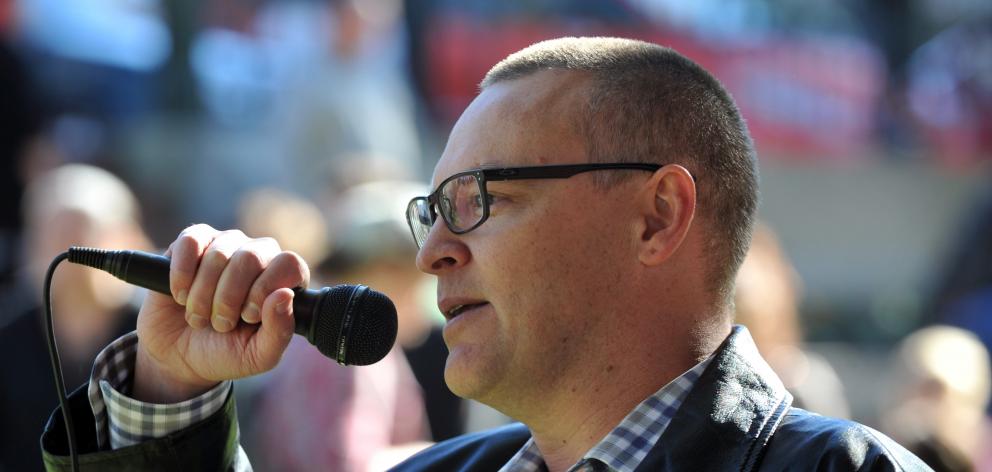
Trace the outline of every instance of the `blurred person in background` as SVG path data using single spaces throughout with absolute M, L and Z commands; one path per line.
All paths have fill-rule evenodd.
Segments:
M 992 8 L 988 2 L 948 1 L 924 1 L 929 12 L 945 16 L 944 29 L 931 32 L 926 41 L 913 51 L 907 59 L 904 72 L 906 79 L 903 99 L 913 126 L 912 130 L 930 149 L 934 158 L 952 167 L 959 166 L 964 167 L 988 160 L 992 146 L 992 61 L 987 60 L 992 51 Z
M 783 250 L 776 235 L 769 226 L 759 223 L 755 229 L 751 246 L 737 275 L 735 298 L 736 321 L 749 329 L 760 352 L 795 398 L 795 406 L 824 415 L 847 419 L 850 414 L 843 387 L 838 376 L 825 358 L 803 349 L 802 332 L 798 310 L 801 293 L 801 281 Z
M 21 299 L 32 301 L 28 306 L 2 301 L 4 310 L 16 310 L 15 319 L 0 331 L 0 355 L 9 360 L 0 371 L 0 470 L 40 470 L 39 445 L 30 432 L 45 424 L 50 412 L 50 404 L 57 399 L 44 331 L 41 286 L 47 267 L 57 255 L 72 246 L 148 249 L 150 244 L 142 229 L 138 203 L 125 183 L 105 170 L 81 164 L 71 164 L 59 167 L 32 180 L 26 189 L 23 208 L 26 221 L 24 243 L 26 266 L 22 268 Z M 66 387 L 71 390 L 87 380 L 94 357 L 105 344 L 135 328 L 134 288 L 101 271 L 63 263 L 56 272 L 52 283 L 53 321 Z
M 313 45 L 315 56 L 308 62 L 299 64 L 298 73 L 283 84 L 285 91 L 277 115 L 293 168 L 307 171 L 308 175 L 297 176 L 297 184 L 308 185 L 315 192 L 323 191 L 328 180 L 336 178 L 339 165 L 347 158 L 359 153 L 387 160 L 407 169 L 420 171 L 420 143 L 414 120 L 415 98 L 409 85 L 406 58 L 405 32 L 400 17 L 403 6 L 401 0 L 330 0 L 309 5 L 286 3 L 273 4 L 260 18 L 261 29 L 277 38 L 291 38 L 297 42 L 306 39 L 297 28 L 312 32 L 318 43 Z
M 239 226 L 247 233 L 261 237 L 273 237 L 289 250 L 296 252 L 306 261 L 319 261 L 325 258 L 333 242 L 324 214 L 317 205 L 307 198 L 287 191 L 263 186 L 244 195 L 237 206 L 237 218 Z
M 39 135 L 42 117 L 38 106 L 32 98 L 31 85 L 22 59 L 8 44 L 5 37 L 0 34 L 0 90 L 4 91 L 0 99 L 0 293 L 7 284 L 12 283 L 20 245 L 20 238 L 23 227 L 21 200 L 31 144 Z M 7 315 L 0 315 L 0 327 L 7 321 Z
M 934 293 L 927 312 L 934 317 L 929 321 L 959 327 L 973 332 L 983 343 L 986 349 L 992 350 L 992 308 L 992 175 L 986 175 L 985 185 L 978 200 L 965 216 L 950 245 L 950 253 L 942 265 L 943 270 L 939 271 Z M 992 377 L 992 369 L 987 373 Z
M 314 274 L 312 284 L 327 285 L 346 283 L 369 285 L 389 296 L 396 304 L 398 319 L 397 347 L 378 363 L 360 368 L 341 367 L 299 337 L 290 342 L 281 365 L 265 376 L 252 380 L 252 393 L 246 394 L 243 381 L 239 384 L 238 395 L 240 404 L 250 405 L 241 418 L 246 447 L 254 465 L 261 470 L 325 470 L 348 471 L 380 470 L 425 446 L 430 437 L 424 399 L 444 402 L 450 398 L 438 398 L 438 381 L 443 388 L 443 378 L 436 374 L 443 370 L 443 357 L 417 360 L 427 364 L 430 383 L 420 386 L 404 355 L 405 347 L 420 348 L 431 334 L 431 324 L 418 300 L 425 279 L 411 262 L 415 254 L 401 213 L 407 201 L 424 187 L 419 184 L 392 181 L 360 184 L 338 195 L 333 229 L 329 231 L 322 212 L 308 199 L 268 188 L 251 193 L 240 206 L 239 220 L 248 235 L 273 237 L 308 261 L 323 261 L 330 247 L 335 251 Z M 439 429 L 459 419 L 457 402 L 454 408 L 434 413 Z M 450 436 L 461 432 L 444 430 Z
M 984 411 L 990 400 L 990 361 L 988 351 L 973 333 L 955 327 L 935 325 L 918 330 L 902 341 L 896 352 L 882 422 L 885 431 L 937 471 L 958 472 L 992 470 L 992 429 Z
M 205 201 L 217 203 L 250 187 L 260 185 L 290 188 L 322 203 L 327 193 L 344 190 L 331 186 L 341 180 L 340 167 L 355 156 L 376 156 L 406 169 L 420 171 L 420 142 L 414 118 L 415 99 L 407 82 L 403 23 L 399 22 L 402 5 L 400 0 L 342 0 L 258 2 L 211 0 L 205 9 L 206 25 L 191 39 L 190 64 L 210 123 L 207 127 L 221 139 L 204 150 L 213 154 L 212 159 L 191 163 L 197 171 L 192 174 L 190 206 L 198 207 Z M 211 170 L 233 175 L 230 181 L 216 183 L 210 180 Z M 272 166 L 274 155 L 280 160 L 280 165 Z

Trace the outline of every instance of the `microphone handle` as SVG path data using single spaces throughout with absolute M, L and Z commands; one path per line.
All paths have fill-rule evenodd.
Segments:
M 135 250 L 104 250 L 91 248 L 73 247 L 69 251 L 68 261 L 100 269 L 130 284 L 171 296 L 169 277 L 171 261 L 166 256 Z M 299 287 L 294 289 L 293 310 L 295 322 L 294 333 L 304 336 L 313 344 L 315 323 L 311 322 L 322 297 L 330 289 L 325 287 L 321 291 Z

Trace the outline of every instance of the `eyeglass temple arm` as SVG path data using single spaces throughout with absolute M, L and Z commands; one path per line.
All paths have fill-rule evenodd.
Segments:
M 625 163 L 607 164 L 560 165 L 493 169 L 484 169 L 483 174 L 487 180 L 491 181 L 525 179 L 542 179 L 567 178 L 580 173 L 598 170 L 626 169 L 654 171 L 662 167 L 661 165 L 644 163 Z

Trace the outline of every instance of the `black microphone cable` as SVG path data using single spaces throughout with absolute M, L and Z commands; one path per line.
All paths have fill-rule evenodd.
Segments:
M 47 340 L 48 348 L 59 402 L 66 430 L 70 458 L 73 472 L 79 472 L 78 452 L 76 448 L 73 420 L 68 408 L 68 399 L 66 394 L 60 358 L 56 344 L 52 317 L 51 286 L 54 271 L 60 263 L 68 258 L 68 252 L 63 252 L 54 259 L 47 270 L 43 287 L 43 299 Z

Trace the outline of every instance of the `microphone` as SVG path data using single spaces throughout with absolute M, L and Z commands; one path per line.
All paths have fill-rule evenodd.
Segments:
M 294 289 L 293 309 L 295 322 L 295 333 L 303 336 L 323 354 L 343 365 L 370 365 L 380 360 L 392 349 L 397 333 L 397 318 L 394 304 L 386 295 L 362 285 L 338 285 L 317 290 L 300 288 Z M 134 250 L 107 250 L 84 247 L 69 247 L 68 261 L 103 270 L 128 283 L 171 296 L 169 284 L 170 259 L 160 255 Z

